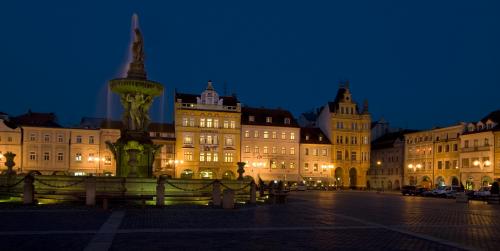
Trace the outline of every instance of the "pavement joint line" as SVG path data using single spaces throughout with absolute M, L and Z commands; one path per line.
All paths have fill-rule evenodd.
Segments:
M 281 231 L 304 231 L 327 230 L 338 230 L 361 229 L 378 229 L 381 227 L 373 226 L 308 226 L 306 227 L 258 227 L 236 228 L 175 228 L 171 229 L 167 228 L 155 228 L 133 229 L 121 229 L 117 231 L 118 234 L 139 233 L 184 233 L 199 232 L 210 233 L 225 232 L 223 233 L 232 232 L 254 232 Z
M 93 234 L 97 233 L 97 230 L 35 230 L 33 231 L 8 231 L 10 232 L 4 231 L 0 232 L 0 236 L 8 236 L 27 235 L 41 235 L 62 234 Z
M 368 225 L 369 226 L 377 226 L 380 228 L 399 233 L 407 235 L 420 239 L 433 242 L 447 246 L 463 250 L 478 250 L 478 249 L 459 244 L 454 242 L 438 238 L 423 234 L 416 233 L 399 228 L 380 224 L 368 221 L 354 217 L 349 216 L 335 213 L 333 215 Z
M 106 222 L 104 223 L 84 250 L 87 251 L 100 251 L 109 250 L 112 244 L 115 235 L 125 215 L 125 211 L 114 211 L 110 216 Z

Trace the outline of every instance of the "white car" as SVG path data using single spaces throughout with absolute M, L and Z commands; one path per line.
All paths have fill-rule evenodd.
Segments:
M 297 187 L 297 191 L 306 191 L 307 189 L 308 188 L 304 185 L 306 184 L 298 184 Z

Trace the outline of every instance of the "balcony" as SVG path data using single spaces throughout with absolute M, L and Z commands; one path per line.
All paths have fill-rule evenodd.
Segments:
M 461 148 L 461 152 L 472 152 L 485 151 L 489 151 L 491 150 L 491 146 L 487 145 L 485 146 L 468 147 L 465 147 Z

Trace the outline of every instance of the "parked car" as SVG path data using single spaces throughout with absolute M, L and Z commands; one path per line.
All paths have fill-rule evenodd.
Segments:
M 306 191 L 307 189 L 306 185 L 302 183 L 298 183 L 300 184 L 297 184 L 297 191 Z
M 416 187 L 414 186 L 403 186 L 401 190 L 401 192 L 403 196 L 406 195 L 415 195 L 416 193 Z
M 483 198 L 487 197 L 491 195 L 490 188 L 488 187 L 481 187 L 478 191 L 474 192 L 474 197 L 479 198 Z
M 423 196 L 423 192 L 424 193 L 430 190 L 430 189 L 424 187 L 420 187 L 416 189 L 415 194 L 415 195 L 422 196 Z

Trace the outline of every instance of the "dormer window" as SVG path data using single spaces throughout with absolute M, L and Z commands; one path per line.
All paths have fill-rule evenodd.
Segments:
M 321 136 L 319 136 L 319 141 L 322 141 L 323 139 L 323 137 Z
M 272 117 L 266 117 L 266 123 L 272 123 Z
M 249 116 L 249 122 L 254 122 L 255 120 L 255 116 Z
M 309 135 L 306 135 L 305 138 L 307 140 L 309 140 Z
M 285 118 L 284 120 L 284 124 L 288 124 L 286 125 L 290 124 L 290 118 Z

